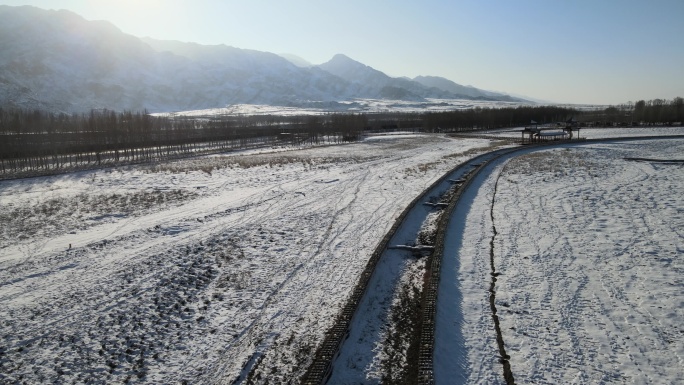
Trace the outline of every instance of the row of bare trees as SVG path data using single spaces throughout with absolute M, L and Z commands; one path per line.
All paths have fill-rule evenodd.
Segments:
M 173 116 L 154 116 L 144 112 L 95 110 L 87 114 L 68 114 L 29 110 L 0 108 L 0 175 L 69 169 L 142 162 L 265 146 L 293 146 L 348 142 L 359 140 L 363 133 L 372 130 L 407 130 L 437 132 L 463 131 L 525 125 L 534 119 L 541 123 L 562 120 L 580 113 L 576 110 L 552 106 L 522 106 L 514 108 L 481 108 L 429 113 L 378 113 L 372 114 L 338 113 L 308 116 L 262 116 L 232 115 L 201 117 Z
M 677 97 L 670 101 L 662 99 L 655 99 L 647 101 L 641 100 L 635 103 L 633 115 L 635 121 L 648 123 L 649 124 L 656 124 L 661 123 L 663 124 L 677 122 L 681 123 L 684 119 L 684 99 L 680 97 Z
M 464 110 L 423 114 L 423 127 L 430 131 L 465 131 L 523 126 L 528 125 L 534 120 L 541 124 L 554 122 L 563 121 L 580 114 L 579 110 L 557 106 L 521 106 L 510 108 L 476 108 Z
M 583 120 L 601 122 L 608 125 L 612 124 L 633 125 L 664 125 L 681 124 L 684 120 L 684 99 L 680 97 L 676 97 L 671 100 L 661 99 L 655 99 L 647 101 L 641 99 L 635 103 L 630 102 L 590 112 L 583 113 Z
M 287 117 L 241 116 L 229 116 L 206 118 L 196 118 L 161 116 L 153 116 L 145 112 L 92 111 L 88 114 L 71 115 L 34 110 L 0 109 L 0 173 L 14 173 L 24 171 L 96 166 L 111 164 L 134 163 L 255 147 L 318 144 L 325 142 L 335 143 L 358 140 L 367 123 L 366 116 L 355 114 Z

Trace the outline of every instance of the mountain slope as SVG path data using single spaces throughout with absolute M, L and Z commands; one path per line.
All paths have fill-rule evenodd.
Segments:
M 314 65 L 313 64 L 298 56 L 297 55 L 285 53 L 284 53 L 279 54 L 279 55 L 298 67 L 307 68 L 311 67 Z
M 510 101 L 526 101 L 523 99 L 514 97 L 504 94 L 489 91 L 485 91 L 471 86 L 464 86 L 442 77 L 432 76 L 417 76 L 413 80 L 427 87 L 433 87 L 467 98 Z
M 68 11 L 47 11 L 31 7 L 16 7 L 0 6 L 0 81 L 0 105 L 81 112 L 97 108 L 167 111 L 209 108 L 239 103 L 272 104 L 286 105 L 315 100 L 332 100 L 351 97 L 353 89 L 349 83 L 318 69 L 303 69 L 274 54 L 223 46 L 203 46 L 198 44 L 144 40 L 125 34 L 109 23 L 88 21 Z
M 393 78 L 371 67 L 356 61 L 342 54 L 337 54 L 329 61 L 318 66 L 318 67 L 343 79 L 359 86 L 364 97 L 407 100 L 421 100 L 425 98 L 452 98 L 458 96 L 445 90 L 423 85 L 417 82 L 404 78 Z
M 226 102 L 212 105 L 211 107 L 242 103 L 292 105 L 296 105 L 313 100 L 332 100 L 351 97 L 355 88 L 341 79 L 319 69 L 298 67 L 286 59 L 276 54 L 253 50 L 241 49 L 224 45 L 204 45 L 174 41 L 165 41 L 145 38 L 141 39 L 158 53 L 176 55 L 191 61 L 195 71 L 192 75 L 200 78 L 208 76 L 207 83 L 202 85 L 202 89 L 224 94 Z
M 439 87 L 404 78 L 394 78 L 342 55 L 336 55 L 332 60 L 319 66 L 301 67 L 276 54 L 219 45 L 208 45 L 138 38 L 124 33 L 107 21 L 88 21 L 69 11 L 44 10 L 30 6 L 14 7 L 0 5 L 0 106 L 9 107 L 38 108 L 67 112 L 85 112 L 91 109 L 136 110 L 147 109 L 151 112 L 177 111 L 221 107 L 234 104 L 263 104 L 299 107 L 321 102 L 332 102 L 363 98 L 399 99 L 413 101 L 428 98 L 443 98 L 472 97 L 455 93 L 447 87 Z

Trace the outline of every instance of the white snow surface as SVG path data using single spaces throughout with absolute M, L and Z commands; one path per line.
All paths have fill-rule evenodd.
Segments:
M 301 115 L 322 115 L 334 112 L 359 113 L 400 112 L 430 112 L 447 111 L 471 109 L 476 107 L 485 108 L 502 108 L 529 105 L 531 103 L 500 101 L 486 101 L 462 99 L 438 99 L 428 98 L 424 101 L 413 101 L 382 99 L 364 99 L 360 98 L 329 103 L 319 103 L 321 107 L 294 107 L 271 105 L 245 104 L 234 104 L 219 108 L 172 112 L 154 113 L 155 116 L 187 116 L 192 117 L 234 115 L 278 115 L 282 116 Z
M 208 156 L 171 162 L 0 182 L 0 382 L 84 382 L 183 383 L 245 383 L 249 370 L 274 383 L 297 382 L 326 330 L 330 327 L 376 245 L 408 203 L 442 174 L 491 144 L 485 139 L 451 139 L 439 135 L 375 136 L 363 143 L 257 154 Z M 683 165 L 628 161 L 623 158 L 682 159 L 683 139 L 580 144 L 508 158 L 491 166 L 491 172 L 476 179 L 452 217 L 440 282 L 434 371 L 438 384 L 503 384 L 489 301 L 492 211 L 495 225 L 496 304 L 512 369 L 517 383 L 680 383 L 684 381 L 682 262 L 684 252 Z M 631 131 L 625 136 L 653 135 L 651 128 Z M 380 378 L 372 363 L 365 377 Z M 368 351 L 365 361 L 371 364 L 379 352 Z
M 683 159 L 684 139 L 669 139 L 575 145 L 510 157 L 491 166 L 489 173 L 476 179 L 452 215 L 443 264 L 437 310 L 435 364 L 436 384 L 504 384 L 503 369 L 500 363 L 488 293 L 491 283 L 490 244 L 493 238 L 494 265 L 499 275 L 495 284 L 497 313 L 515 381 L 522 384 L 675 384 L 684 382 L 684 280 L 684 193 L 684 165 L 630 160 L 624 158 Z
M 451 139 L 444 136 L 416 135 L 405 137 L 380 137 L 361 143 L 272 153 L 203 157 L 149 165 L 132 166 L 46 177 L 0 182 L 0 382 L 70 382 L 207 383 L 243 383 L 249 370 L 273 382 L 296 381 L 308 364 L 316 347 L 343 305 L 375 247 L 407 204 L 442 174 L 491 143 L 483 139 Z

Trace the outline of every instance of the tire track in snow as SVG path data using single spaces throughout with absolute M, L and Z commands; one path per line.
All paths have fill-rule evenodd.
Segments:
M 480 166 L 477 162 L 492 157 L 491 153 L 487 153 L 469 160 L 455 167 L 433 183 L 430 187 L 424 190 L 420 195 L 416 197 L 395 221 L 394 225 L 377 246 L 358 282 L 353 294 L 338 317 L 336 323 L 329 331 L 326 338 L 319 348 L 315 361 L 309 369 L 303 383 L 308 384 L 324 383 L 328 380 L 333 361 L 337 359 L 337 355 L 342 343 L 350 333 L 349 328 L 352 317 L 356 317 L 357 308 L 366 295 L 370 295 L 367 290 L 374 275 L 374 271 L 390 241 L 401 227 L 404 221 L 419 203 L 427 200 L 427 196 L 440 196 L 445 192 L 451 189 L 452 184 L 445 181 L 449 178 L 458 179 L 473 169 L 474 165 Z M 434 300 L 431 307 L 434 311 Z M 417 232 L 421 226 L 417 226 Z M 432 347 L 432 341 L 428 346 Z M 425 307 L 430 305 L 426 302 Z M 418 235 L 414 234 L 413 239 Z
M 318 263 L 318 259 L 327 257 L 326 249 L 331 248 L 336 241 L 354 222 L 353 210 L 348 210 L 356 204 L 362 187 L 365 187 L 368 178 L 372 176 L 371 168 L 388 161 L 386 159 L 367 162 L 361 174 L 347 179 L 343 178 L 333 185 L 321 184 L 312 178 L 308 178 L 308 185 L 322 187 L 313 195 L 309 189 L 307 193 L 314 198 L 299 199 L 296 205 L 292 206 L 292 210 L 300 209 L 305 210 L 319 198 L 314 197 L 322 194 L 329 189 L 331 192 L 330 196 L 337 197 L 332 215 L 324 233 L 316 243 L 316 249 L 310 253 L 311 257 L 296 266 L 269 296 L 266 301 L 258 318 L 262 321 L 266 315 L 267 305 L 280 297 L 279 293 L 288 286 L 309 287 L 313 284 L 320 284 L 317 279 L 324 272 L 320 269 L 326 267 Z M 285 300 L 289 301 L 288 311 L 277 315 L 277 320 L 284 317 L 295 319 L 303 315 L 306 309 L 301 309 L 302 298 L 296 300 L 285 295 Z M 255 328 L 261 329 L 276 330 L 280 329 L 275 317 L 259 322 L 252 322 L 242 331 L 250 336 Z M 251 375 L 250 371 L 257 367 L 251 359 L 246 362 L 242 375 L 233 383 L 242 383 Z M 328 281 L 326 290 L 334 290 L 336 282 L 344 278 L 344 274 L 337 273 L 335 279 Z M 335 225 L 346 211 L 350 211 L 353 216 L 349 219 L 345 218 L 342 228 Z M 346 191 L 354 189 L 350 200 L 348 194 L 335 194 L 339 190 Z M 345 270 L 352 268 L 352 264 L 342 264 Z M 269 344 L 260 346 L 265 352 L 270 348 Z M 303 185 L 301 180 L 296 185 L 300 187 Z M 371 227 L 378 220 L 370 222 Z M 323 302 L 320 306 L 327 306 Z M 270 358 L 265 354 L 266 359 Z

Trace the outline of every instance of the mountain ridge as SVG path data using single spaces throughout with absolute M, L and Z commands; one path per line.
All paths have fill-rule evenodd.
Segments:
M 125 33 L 108 21 L 89 21 L 70 11 L 45 10 L 29 6 L 0 6 L 0 97 L 0 106 L 44 109 L 63 112 L 86 112 L 92 109 L 133 110 L 147 110 L 151 112 L 165 112 L 212 108 L 235 104 L 266 104 L 292 107 L 369 98 L 421 101 L 430 98 L 499 98 L 496 94 L 471 97 L 406 78 L 392 78 L 380 71 L 339 53 L 324 64 L 301 67 L 277 54 L 222 45 L 209 45 L 135 37 Z

